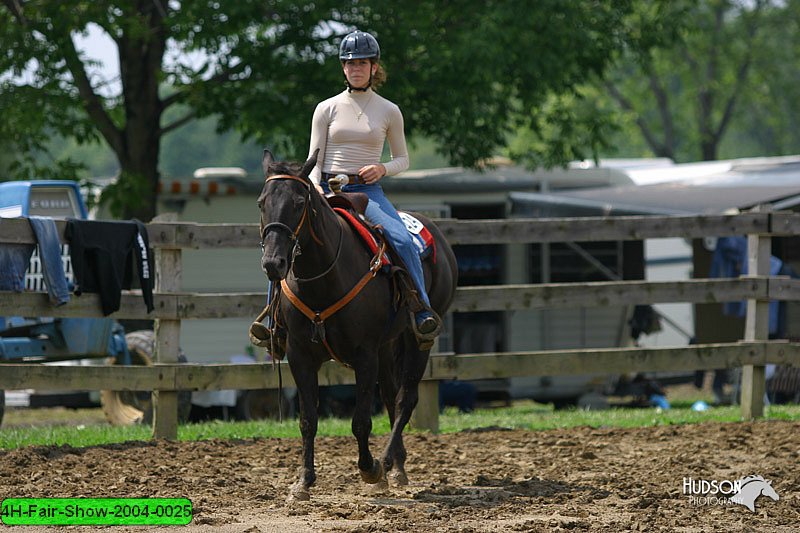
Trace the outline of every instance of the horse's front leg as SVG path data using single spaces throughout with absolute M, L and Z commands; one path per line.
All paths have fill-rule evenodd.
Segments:
M 290 346 L 288 356 L 290 367 L 298 389 L 300 413 L 300 427 L 302 438 L 302 455 L 303 463 L 298 472 L 298 479 L 292 486 L 288 497 L 288 501 L 310 501 L 310 494 L 309 490 L 316 480 L 314 461 L 314 442 L 318 426 L 318 377 L 317 373 L 318 369 L 310 360 L 303 360 L 297 361 L 293 359 Z
M 352 423 L 352 431 L 357 440 L 359 453 L 358 466 L 362 479 L 367 483 L 374 484 L 386 479 L 380 462 L 374 459 L 369 449 L 369 439 L 372 427 L 371 414 L 374 394 L 377 378 L 378 363 L 375 357 L 363 356 L 356 359 L 360 363 L 355 367 L 356 387 L 356 403 Z

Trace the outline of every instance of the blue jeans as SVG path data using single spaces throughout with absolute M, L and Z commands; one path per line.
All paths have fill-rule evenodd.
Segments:
M 31 256 L 35 248 L 35 245 L 29 244 L 0 244 L 0 290 L 5 290 L 19 292 L 23 291 L 25 287 L 24 281 L 25 273 L 28 268 Z
M 70 299 L 70 294 L 62 261 L 61 246 L 57 228 L 53 219 L 48 217 L 30 216 L 29 221 L 38 241 L 43 276 L 51 303 L 56 306 L 65 305 Z
M 353 184 L 342 187 L 343 192 L 361 192 L 367 194 L 369 200 L 365 214 L 367 219 L 373 224 L 382 226 L 387 239 L 404 263 L 416 287 L 420 297 L 426 305 L 430 307 L 430 303 L 425 286 L 422 266 L 418 251 L 409 233 L 394 207 L 385 195 L 382 187 L 378 184 L 365 185 L 361 184 Z M 323 190 L 330 192 L 326 182 L 322 182 Z

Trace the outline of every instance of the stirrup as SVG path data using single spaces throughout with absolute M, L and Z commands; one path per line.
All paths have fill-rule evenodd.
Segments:
M 280 360 L 284 358 L 286 354 L 286 338 L 285 334 L 277 328 L 270 329 L 260 322 L 253 322 L 250 327 L 249 332 L 249 338 L 251 343 L 257 346 L 266 348 L 274 360 Z
M 419 350 L 423 351 L 428 350 L 432 347 L 436 338 L 440 334 L 442 327 L 442 321 L 438 314 L 432 309 L 426 306 L 431 315 L 429 318 L 435 320 L 435 328 L 427 333 L 424 333 L 420 331 L 416 322 L 416 317 L 414 312 L 409 311 L 411 327 L 417 340 Z

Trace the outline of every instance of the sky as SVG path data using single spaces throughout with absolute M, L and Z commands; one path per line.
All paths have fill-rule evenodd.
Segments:
M 102 62 L 102 66 L 87 68 L 89 77 L 96 89 L 101 84 L 105 86 L 102 90 L 97 90 L 104 96 L 118 95 L 120 91 L 119 80 L 119 59 L 116 45 L 110 37 L 95 24 L 90 24 L 88 35 L 74 34 L 73 38 L 77 48 L 82 51 L 91 59 Z
M 121 91 L 119 80 L 120 72 L 118 50 L 115 43 L 98 25 L 90 23 L 87 27 L 88 32 L 85 36 L 74 32 L 73 39 L 79 51 L 85 52 L 86 57 L 103 64 L 93 67 L 87 67 L 87 72 L 95 90 L 105 97 L 118 95 Z M 201 52 L 183 53 L 174 43 L 168 42 L 165 57 L 165 64 L 169 65 L 178 63 L 197 68 L 207 61 L 207 56 Z

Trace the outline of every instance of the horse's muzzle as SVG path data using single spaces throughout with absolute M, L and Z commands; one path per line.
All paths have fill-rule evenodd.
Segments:
M 287 259 L 280 257 L 269 257 L 264 256 L 262 259 L 262 269 L 268 277 L 270 281 L 279 281 L 285 278 L 288 273 L 289 264 Z

